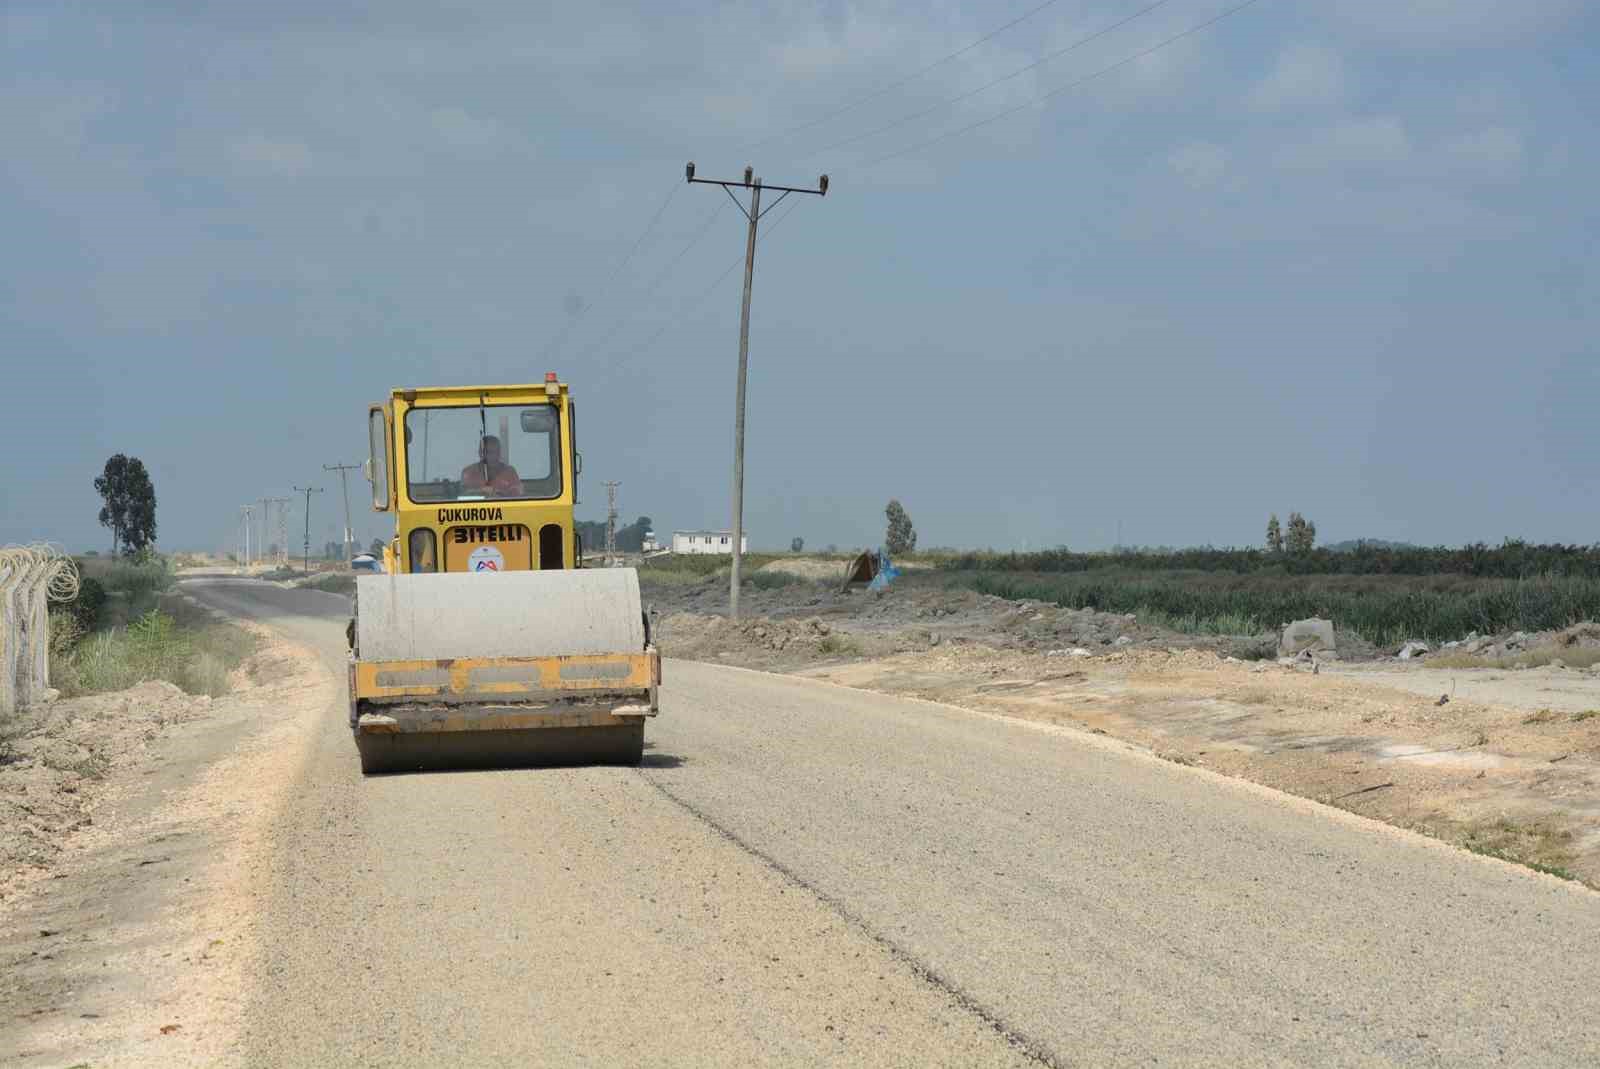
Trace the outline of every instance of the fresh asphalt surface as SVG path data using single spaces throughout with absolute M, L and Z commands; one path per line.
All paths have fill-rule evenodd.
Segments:
M 661 715 L 648 726 L 645 766 L 361 777 L 342 704 L 330 707 L 273 839 L 275 883 L 247 999 L 246 1059 L 258 1065 L 716 1064 L 979 1065 L 1600 1065 L 1600 894 L 1299 801 L 1143 756 L 1107 740 L 823 684 L 684 662 L 667 663 Z M 347 598 L 251 581 L 186 581 L 200 601 L 267 624 L 312 648 L 343 678 Z

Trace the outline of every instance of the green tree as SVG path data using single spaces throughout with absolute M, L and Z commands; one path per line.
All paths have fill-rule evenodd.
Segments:
M 641 516 L 633 524 L 617 529 L 616 537 L 618 550 L 624 552 L 641 552 L 645 533 L 653 528 L 653 520 L 647 516 Z M 599 548 L 604 549 L 603 529 Z
M 1284 539 L 1279 521 L 1275 513 L 1269 517 L 1266 532 L 1266 548 L 1273 553 L 1281 553 L 1284 548 Z
M 603 552 L 605 547 L 606 527 L 605 522 L 575 520 L 575 527 L 582 544 L 585 554 L 598 554 Z
M 896 556 L 913 551 L 916 545 L 917 535 L 909 515 L 897 499 L 892 499 L 886 507 L 887 526 L 885 540 L 885 546 L 890 554 Z
M 799 553 L 803 551 L 804 541 L 803 537 L 794 537 L 791 542 L 791 551 L 795 553 Z
M 1297 512 L 1291 512 L 1287 526 L 1286 545 L 1289 552 L 1297 554 L 1309 553 L 1315 548 L 1316 526 Z
M 94 487 L 105 502 L 99 513 L 99 522 L 113 531 L 113 555 L 124 554 L 132 556 L 152 546 L 156 538 L 156 498 L 152 483 L 143 462 L 120 453 L 108 459 L 101 475 L 94 480 Z
M 386 542 L 383 538 L 374 538 L 369 548 L 369 552 L 374 556 L 382 558 Z

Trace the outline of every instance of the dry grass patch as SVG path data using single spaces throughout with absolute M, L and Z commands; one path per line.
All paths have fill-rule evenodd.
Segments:
M 1497 656 L 1446 653 L 1428 657 L 1425 662 L 1428 667 L 1452 669 L 1484 668 L 1505 670 L 1544 667 L 1558 662 L 1568 668 L 1583 669 L 1600 664 L 1600 648 L 1588 647 L 1566 647 L 1551 645 L 1521 652 Z
M 1437 836 L 1473 852 L 1519 864 L 1547 874 L 1574 881 L 1580 879 L 1570 870 L 1578 858 L 1574 849 L 1574 832 L 1547 821 L 1533 820 L 1522 822 L 1502 817 L 1493 820 L 1472 822 L 1447 822 L 1433 830 Z

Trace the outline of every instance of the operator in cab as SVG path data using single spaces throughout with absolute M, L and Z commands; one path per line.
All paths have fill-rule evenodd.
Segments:
M 498 436 L 486 435 L 480 439 L 479 461 L 468 465 L 462 471 L 461 482 L 464 490 L 483 492 L 490 496 L 503 497 L 518 497 L 523 495 L 523 487 L 519 475 L 512 466 L 501 461 L 501 444 Z

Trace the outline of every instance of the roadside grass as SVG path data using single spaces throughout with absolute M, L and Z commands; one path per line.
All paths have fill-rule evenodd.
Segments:
M 641 568 L 638 572 L 641 587 L 678 588 L 699 586 L 716 573 L 710 572 L 702 573 L 683 570 L 660 570 L 649 568 Z
M 148 680 L 165 680 L 192 694 L 220 696 L 228 692 L 230 672 L 255 650 L 259 641 L 250 633 L 230 623 L 218 622 L 181 599 L 169 597 L 126 625 L 89 633 L 73 632 L 74 623 L 68 614 L 52 614 L 51 671 L 53 684 L 68 697 L 122 690 Z
M 356 576 L 353 572 L 323 572 L 297 585 L 303 588 L 335 593 L 348 594 L 354 593 L 356 586 Z
M 849 656 L 858 653 L 860 648 L 854 641 L 835 632 L 831 632 L 821 638 L 817 648 L 820 655 L 827 656 Z
M 1515 864 L 1562 879 L 1580 883 L 1588 883 L 1572 870 L 1578 856 L 1575 849 L 1577 837 L 1573 831 L 1543 820 L 1533 819 L 1521 821 L 1503 816 L 1492 819 L 1462 820 L 1441 817 L 1410 825 L 1416 831 L 1471 852 Z M 1360 808 L 1335 803 L 1341 808 L 1360 813 Z
M 103 587 L 106 597 L 100 622 L 110 626 L 124 625 L 145 615 L 155 608 L 159 599 L 175 583 L 175 575 L 170 563 L 159 557 L 140 563 L 125 561 L 96 561 L 92 576 Z
M 1594 709 L 1584 710 L 1568 714 L 1547 708 L 1543 708 L 1523 718 L 1521 724 L 1527 726 L 1554 723 L 1582 723 L 1600 716 L 1600 709 Z
M 715 576 L 727 579 L 731 567 L 728 556 L 707 554 L 654 558 L 644 562 L 636 568 L 641 585 L 678 588 L 696 586 Z M 764 571 L 762 566 L 775 560 L 794 559 L 772 554 L 745 554 L 741 560 L 741 585 L 765 590 L 812 582 L 805 577 L 781 571 Z
M 1251 636 L 1263 633 L 1264 629 L 1255 618 L 1234 613 L 1223 613 L 1213 616 L 1205 616 L 1194 613 L 1179 615 L 1146 605 L 1132 611 L 1137 615 L 1140 621 L 1181 633 L 1226 636 Z
M 638 567 L 640 576 L 676 573 L 687 573 L 703 576 L 729 567 L 730 556 L 722 554 L 673 554 L 644 560 Z M 748 553 L 741 556 L 741 568 L 744 573 L 752 573 L 771 561 L 794 556 L 768 553 Z
M 1444 642 L 1476 633 L 1557 630 L 1587 619 L 1600 619 L 1600 579 L 1555 577 L 1523 580 L 1481 579 L 1458 575 L 1422 576 L 1283 575 L 1206 572 L 1136 572 L 1105 568 L 1087 572 L 1035 573 L 954 569 L 945 573 L 951 584 L 1010 599 L 1031 599 L 1077 609 L 1138 613 L 1141 618 L 1192 634 L 1260 635 L 1291 620 L 1321 616 L 1379 646 L 1395 647 L 1410 639 Z M 1600 663 L 1600 651 L 1566 648 L 1549 653 L 1569 663 Z
M 813 581 L 805 577 L 782 571 L 753 571 L 741 575 L 741 583 L 759 589 L 775 589 L 798 584 L 809 584 Z
M 1554 828 L 1539 822 L 1521 823 L 1502 817 L 1494 820 L 1473 823 L 1451 822 L 1442 837 L 1454 842 L 1472 852 L 1521 865 L 1546 874 L 1574 882 L 1583 882 L 1570 868 L 1577 858 L 1573 850 L 1574 834 L 1571 830 Z

